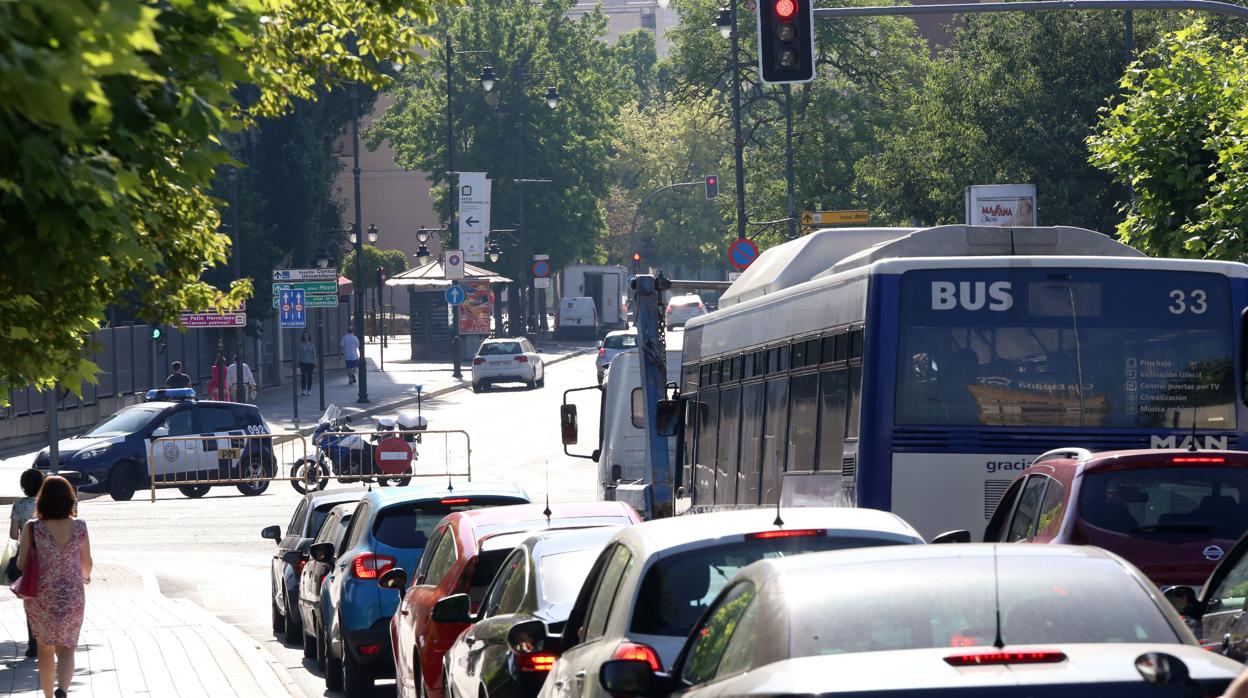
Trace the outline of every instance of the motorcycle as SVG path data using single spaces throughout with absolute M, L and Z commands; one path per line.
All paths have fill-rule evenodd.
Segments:
M 388 476 L 377 467 L 375 455 L 378 444 L 385 436 L 378 434 L 370 438 L 351 433 L 350 418 L 334 405 L 329 405 L 310 437 L 316 449 L 315 455 L 301 458 L 291 465 L 290 470 L 292 487 L 301 494 L 323 490 L 332 475 L 342 483 L 359 482 L 404 485 L 410 483 L 411 475 Z M 421 416 L 412 417 L 405 413 L 397 418 L 381 418 L 377 431 L 394 430 L 411 445 L 414 460 L 416 456 L 415 446 L 420 440 L 420 435 L 411 432 L 427 428 L 427 420 Z M 381 426 L 382 420 L 388 420 L 386 428 Z M 412 471 L 409 463 L 406 472 Z

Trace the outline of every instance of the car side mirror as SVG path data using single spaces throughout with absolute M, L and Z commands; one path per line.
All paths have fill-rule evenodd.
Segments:
M 169 427 L 165 425 L 161 425 L 153 429 L 151 437 L 154 439 L 165 437 L 169 435 Z
M 287 550 L 282 555 L 282 560 L 286 563 L 292 566 L 296 566 L 307 559 L 305 553 L 295 550 Z
M 679 427 L 680 419 L 680 400 L 664 399 L 657 402 L 656 423 L 656 428 L 659 434 L 666 437 L 675 436 Z
M 665 675 L 655 671 L 647 660 L 611 660 L 603 663 L 599 670 L 599 682 L 607 692 L 618 698 L 643 698 L 664 695 L 671 692 L 667 688 L 671 680 Z
M 405 570 L 399 567 L 395 567 L 382 574 L 378 581 L 379 587 L 396 590 L 402 598 L 407 584 L 407 574 Z
M 471 623 L 471 600 L 468 594 L 461 593 L 445 597 L 436 602 L 432 609 L 432 620 L 437 623 L 462 624 Z
M 274 525 L 263 528 L 260 534 L 262 538 L 274 540 L 275 542 L 279 542 L 282 537 L 280 526 Z
M 507 642 L 512 651 L 518 654 L 530 654 L 546 652 L 559 653 L 561 642 L 561 637 L 550 635 L 544 621 L 535 619 L 514 624 L 509 630 L 507 636 Z
M 562 442 L 565 445 L 575 445 L 578 441 L 577 407 L 573 404 L 563 404 L 560 408 L 560 418 Z
M 1139 656 L 1135 661 L 1136 669 L 1147 683 L 1155 685 L 1186 685 L 1190 680 L 1190 675 L 1186 664 L 1176 657 L 1167 653 L 1155 652 L 1149 652 Z
M 325 542 L 312 545 L 308 551 L 308 555 L 312 559 L 322 563 L 330 563 L 334 560 L 335 552 L 334 544 L 329 542 Z
M 931 539 L 930 544 L 971 543 L 971 536 L 970 531 L 959 529 L 944 532 Z
M 1165 597 L 1180 615 L 1197 618 L 1203 614 L 1196 592 L 1191 586 L 1174 586 L 1166 589 L 1163 593 Z

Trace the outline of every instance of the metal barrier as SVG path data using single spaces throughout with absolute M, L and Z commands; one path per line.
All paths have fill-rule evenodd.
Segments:
M 155 501 L 157 489 L 177 488 L 186 496 L 196 498 L 205 495 L 213 485 L 234 485 L 245 495 L 261 495 L 273 481 L 288 481 L 300 492 L 323 489 L 332 478 L 344 483 L 353 482 L 406 485 L 414 478 L 459 477 L 471 480 L 471 438 L 466 430 L 357 430 L 319 433 L 315 438 L 322 443 L 309 452 L 308 437 L 297 433 L 168 436 L 152 439 L 147 458 L 151 500 Z M 358 436 L 367 444 L 359 450 L 328 443 L 336 438 Z M 450 443 L 455 436 L 462 436 L 462 464 L 453 461 Z M 389 444 L 393 449 L 377 455 L 386 441 L 396 438 L 412 450 L 408 455 L 395 444 Z M 443 440 L 440 448 L 430 438 Z M 415 437 L 414 442 L 407 442 L 408 435 Z
M 263 433 L 259 434 L 197 435 L 159 437 L 151 440 L 147 460 L 152 502 L 156 501 L 156 489 L 177 487 L 186 497 L 197 498 L 203 496 L 214 485 L 234 485 L 245 495 L 253 496 L 263 493 L 272 481 L 293 479 L 282 475 L 282 462 L 307 458 L 308 446 L 306 437 L 297 433 Z

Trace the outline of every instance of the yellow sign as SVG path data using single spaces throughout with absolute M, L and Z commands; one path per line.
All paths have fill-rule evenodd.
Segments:
M 839 211 L 803 211 L 801 215 L 801 225 L 806 226 L 822 226 L 835 224 L 858 223 L 868 223 L 870 213 L 866 210 L 841 210 Z

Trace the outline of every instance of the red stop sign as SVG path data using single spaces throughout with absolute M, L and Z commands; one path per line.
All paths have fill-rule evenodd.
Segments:
M 408 443 L 401 438 L 395 437 L 383 439 L 378 445 L 375 452 L 375 462 L 377 467 L 383 474 L 392 475 L 402 474 L 408 471 L 412 457 L 412 451 Z

